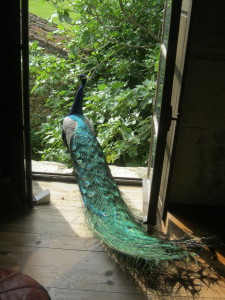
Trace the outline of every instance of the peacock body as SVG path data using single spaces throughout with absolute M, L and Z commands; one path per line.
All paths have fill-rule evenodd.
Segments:
M 147 263 L 156 264 L 159 262 L 164 261 L 181 259 L 189 256 L 188 251 L 180 246 L 179 241 L 171 241 L 149 235 L 139 220 L 137 219 L 124 200 L 111 173 L 100 145 L 95 136 L 89 121 L 83 114 L 82 110 L 83 96 L 83 91 L 86 81 L 86 76 L 81 76 L 82 83 L 69 114 L 63 121 L 63 138 L 70 152 L 77 174 L 78 183 L 86 210 L 87 219 L 96 236 L 114 252 L 135 261 L 141 260 Z

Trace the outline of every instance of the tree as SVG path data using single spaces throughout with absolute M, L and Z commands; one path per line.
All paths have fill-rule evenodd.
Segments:
M 144 1 L 130 0 L 125 1 L 119 0 L 79 0 L 75 1 L 65 0 L 48 0 L 55 8 L 61 22 L 58 31 L 66 37 L 70 51 L 68 59 L 64 62 L 67 66 L 63 76 L 59 75 L 61 79 L 56 86 L 50 93 L 47 104 L 54 105 L 55 110 L 49 120 L 54 129 L 55 115 L 61 116 L 67 112 L 68 107 L 71 103 L 71 99 L 74 89 L 73 81 L 77 82 L 74 75 L 81 73 L 88 74 L 90 79 L 86 89 L 85 113 L 93 122 L 97 133 L 109 163 L 116 162 L 122 164 L 129 162 L 143 164 L 147 159 L 150 136 L 150 126 L 153 100 L 155 96 L 156 77 L 159 54 L 159 46 L 163 5 L 163 0 Z M 40 86 L 41 76 L 36 84 L 36 92 Z M 50 77 L 44 82 L 49 86 Z M 55 74 L 53 69 L 50 74 Z M 63 92 L 66 98 L 62 96 Z

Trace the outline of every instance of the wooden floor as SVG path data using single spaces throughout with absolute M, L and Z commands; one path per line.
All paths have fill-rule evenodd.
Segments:
M 66 299 L 75 300 L 143 300 L 147 298 L 137 287 L 129 276 L 121 271 L 91 234 L 85 224 L 82 201 L 77 185 L 68 183 L 42 181 L 33 181 L 33 188 L 34 196 L 49 188 L 51 200 L 50 204 L 37 206 L 30 212 L 25 215 L 16 218 L 7 216 L 0 223 L 0 267 L 17 270 L 34 278 L 47 288 L 53 300 L 62 300 Z M 165 290 L 158 291 L 149 289 L 147 299 L 156 300 L 168 299 L 173 300 L 184 299 L 218 300 L 225 299 L 225 283 L 224 278 L 217 279 L 209 268 L 205 271 L 199 270 L 193 272 L 178 274 L 177 281 L 180 285 L 171 283 L 171 274 L 166 274 L 165 283 L 170 282 L 170 289 L 165 284 Z M 124 194 L 138 210 L 142 210 L 142 187 L 124 186 L 120 188 Z M 180 287 L 187 283 L 190 278 L 191 283 L 188 294 L 186 289 Z M 195 296 L 191 297 L 191 287 L 199 291 Z M 203 276 L 203 281 L 199 280 L 199 274 Z
M 92 236 L 85 224 L 82 201 L 77 185 L 57 182 L 37 181 L 33 181 L 33 188 L 34 196 L 46 189 L 50 189 L 51 205 L 43 205 L 34 207 L 33 211 L 26 215 L 15 219 L 8 218 L 5 222 L 1 221 L 0 226 L 0 267 L 17 270 L 34 278 L 47 288 L 53 300 L 69 299 L 78 300 L 141 300 L 146 299 L 140 290 L 135 286 L 134 282 L 115 265 L 104 250 Z M 141 208 L 142 198 L 141 188 L 123 187 L 122 190 L 126 196 L 136 200 L 136 205 Z

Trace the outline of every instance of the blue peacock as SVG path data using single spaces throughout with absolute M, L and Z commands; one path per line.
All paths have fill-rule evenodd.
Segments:
M 84 96 L 83 92 L 87 79 L 86 75 L 80 75 L 81 83 L 73 104 L 67 116 L 64 118 L 62 126 L 62 136 L 63 140 L 70 152 L 77 175 L 78 183 L 86 210 L 87 220 L 96 236 L 106 245 L 108 249 L 119 257 L 127 258 L 128 264 L 138 265 L 141 261 L 142 266 L 151 265 L 156 265 L 161 262 L 182 259 L 189 257 L 189 251 L 187 245 L 191 245 L 194 242 L 190 240 L 177 240 L 171 241 L 167 239 L 161 238 L 156 235 L 149 235 L 139 219 L 134 214 L 132 210 L 125 202 L 111 173 L 100 145 L 97 140 L 93 132 L 92 126 L 88 119 L 83 115 L 83 100 Z

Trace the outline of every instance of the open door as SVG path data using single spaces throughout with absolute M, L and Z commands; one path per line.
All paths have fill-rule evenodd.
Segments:
M 10 11 L 10 18 L 4 19 L 6 29 L 2 31 L 2 39 L 4 42 L 4 47 L 1 48 L 2 54 L 0 59 L 1 69 L 3 75 L 1 81 L 1 90 L 4 95 L 1 105 L 1 115 L 0 122 L 1 126 L 0 137 L 1 141 L 0 158 L 0 191 L 1 195 L 0 204 L 0 210 L 16 211 L 31 208 L 33 204 L 31 173 L 31 160 L 29 126 L 29 81 L 28 46 L 28 0 L 24 0 L 12 2 L 5 1 L 2 8 L 4 12 Z
M 153 119 L 148 171 L 148 175 L 144 185 L 144 221 L 149 224 L 157 225 L 157 215 L 159 216 L 158 220 L 162 219 L 164 209 L 170 171 L 170 164 L 173 151 L 174 139 L 176 131 L 176 125 L 179 119 L 179 106 L 181 91 L 181 85 L 184 69 L 185 58 L 187 46 L 190 20 L 192 4 L 192 0 L 167 0 L 165 6 L 162 40 L 161 45 L 160 68 L 159 68 L 157 89 L 156 96 Z

